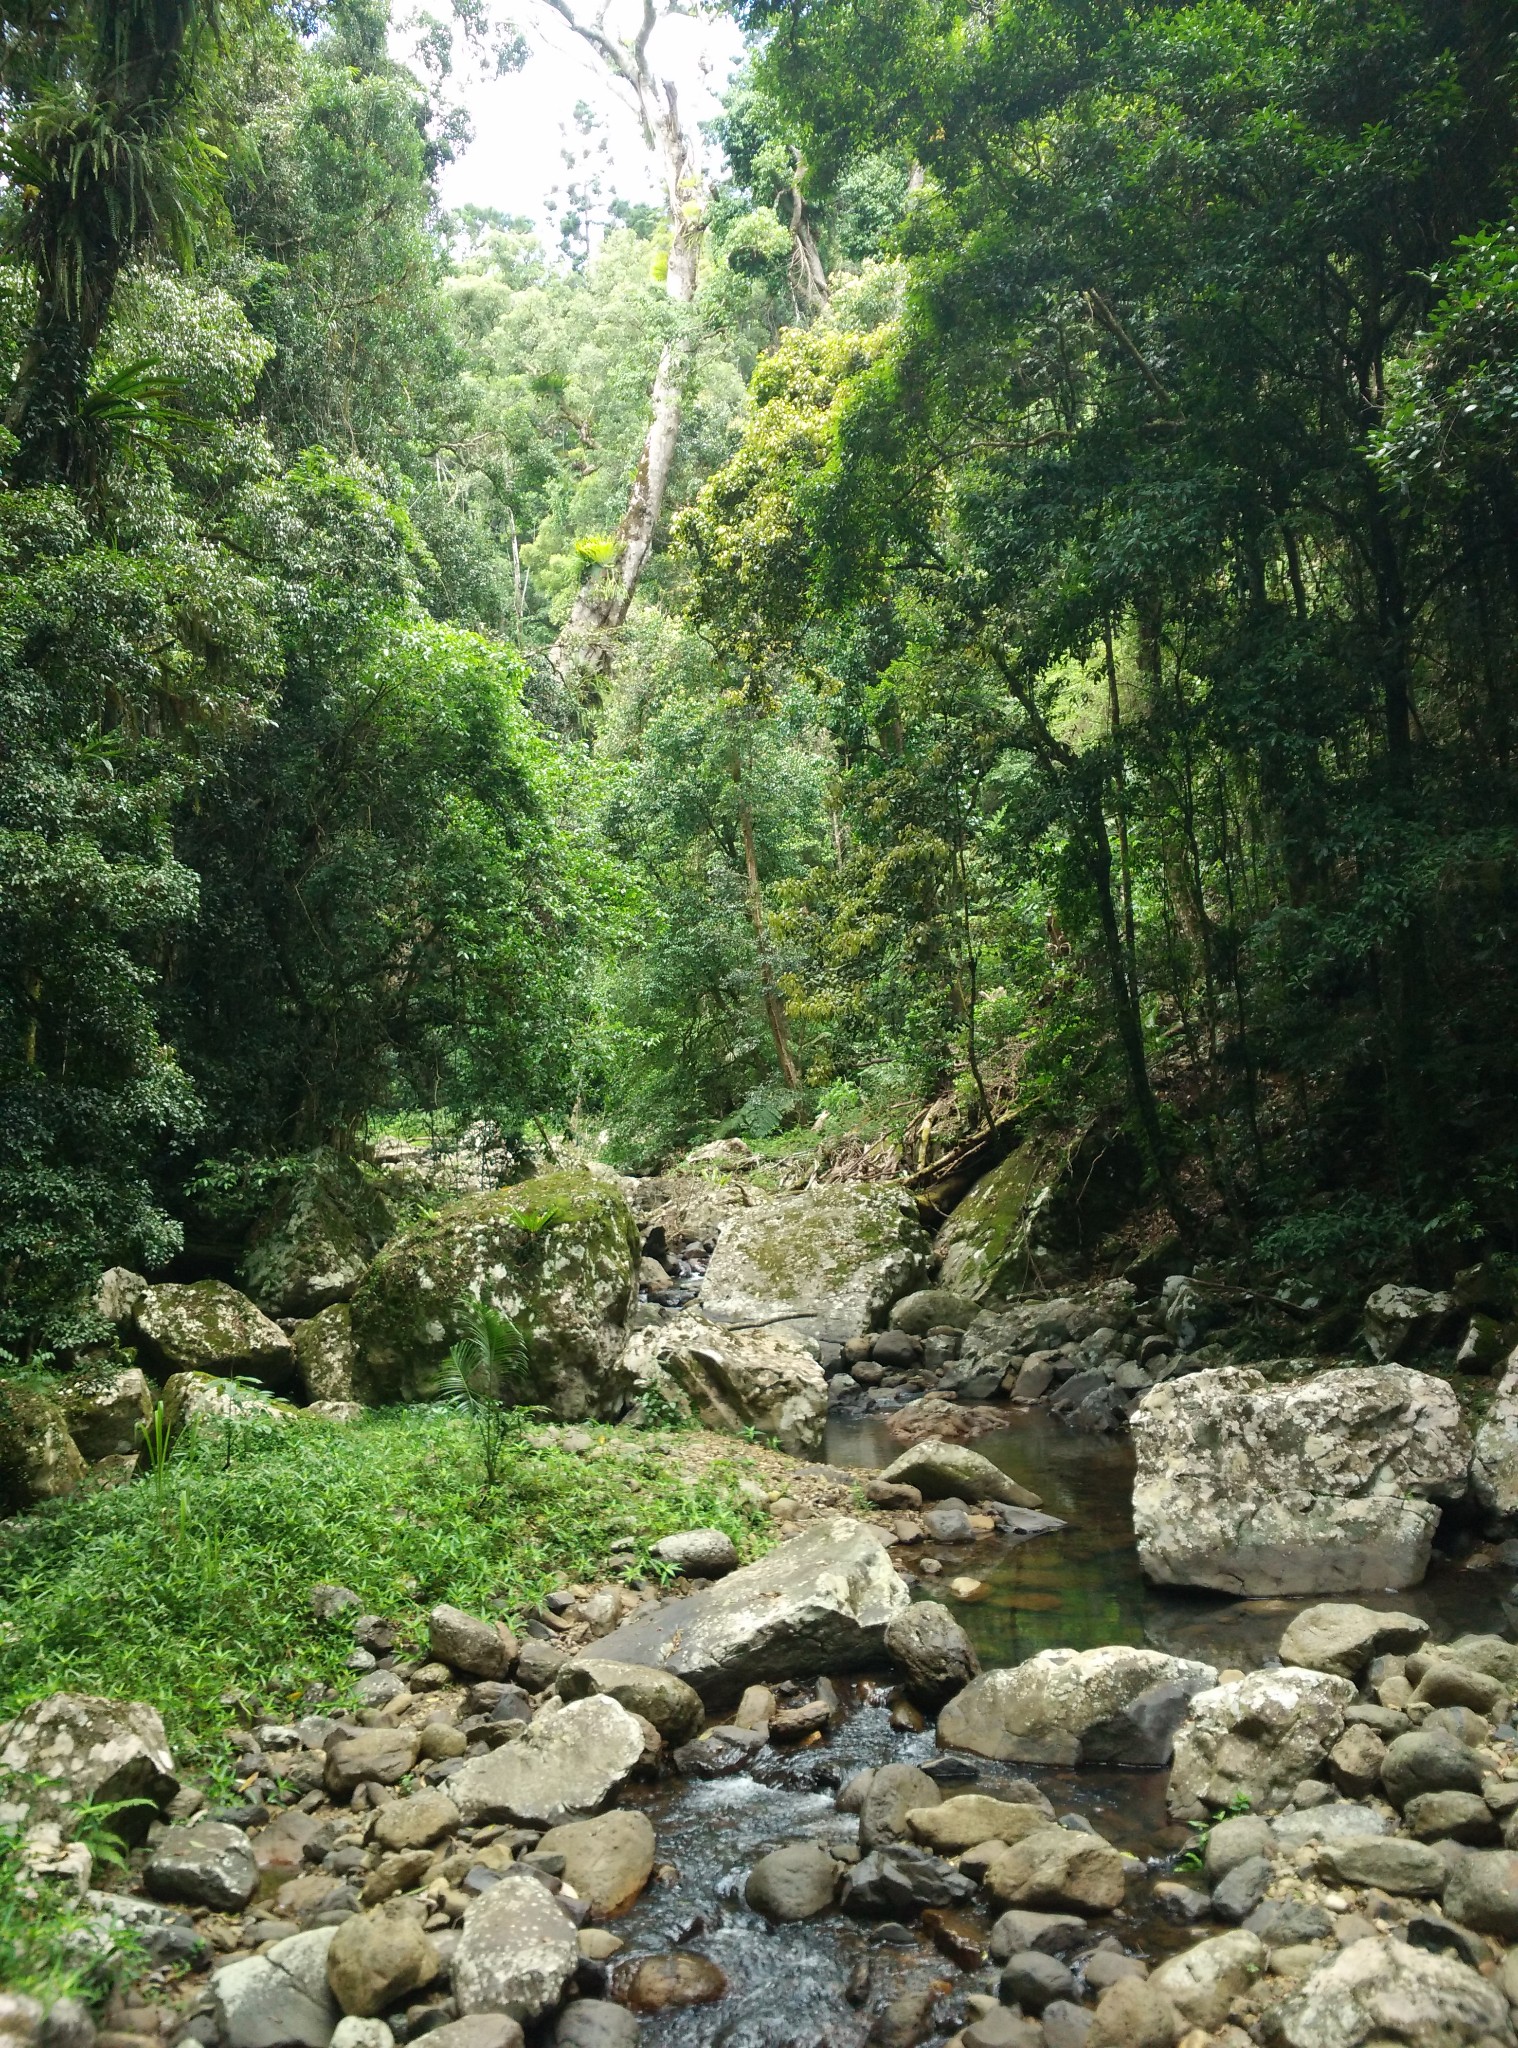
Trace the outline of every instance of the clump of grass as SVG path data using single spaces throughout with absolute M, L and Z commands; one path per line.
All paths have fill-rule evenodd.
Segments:
M 183 1440 L 160 1483 L 79 1493 L 0 1531 L 0 1721 L 55 1688 L 145 1699 L 160 1709 L 180 1761 L 209 1764 L 233 1694 L 238 1711 L 290 1712 L 309 1683 L 346 1684 L 351 1635 L 342 1622 L 316 1622 L 307 1595 L 317 1581 L 349 1585 L 367 1609 L 394 1617 L 423 1638 L 425 1612 L 438 1601 L 520 1617 L 564 1574 L 589 1579 L 608 1570 L 613 1540 L 633 1536 L 640 1552 L 660 1536 L 693 1525 L 721 1527 L 752 1552 L 764 1516 L 740 1495 L 741 1451 L 690 1481 L 661 1440 L 607 1429 L 599 1435 L 628 1454 L 599 1456 L 519 1437 L 503 1447 L 497 1485 L 480 1495 L 478 1453 L 467 1418 L 435 1407 L 378 1411 L 344 1427 L 308 1421 L 242 1426 L 229 1464 L 219 1432 Z
M 65 1885 L 31 1876 L 24 1865 L 20 1830 L 0 1824 L 0 1989 L 31 1995 L 46 2003 L 63 1996 L 82 1996 L 97 2004 L 116 1977 L 128 1973 L 138 1953 L 136 1939 L 129 1931 L 120 1931 L 106 1944 Z

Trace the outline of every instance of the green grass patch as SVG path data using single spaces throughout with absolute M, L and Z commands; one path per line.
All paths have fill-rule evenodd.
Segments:
M 80 1910 L 65 1886 L 28 1876 L 22 1859 L 20 1830 L 0 1825 L 0 1990 L 27 1994 L 47 2003 L 61 1996 L 83 1996 L 98 2003 L 118 1975 L 129 1970 L 139 1951 L 131 1933 L 120 1933 L 111 1949 L 103 1946 L 89 1915 Z
M 217 1760 L 216 1733 L 244 1713 L 289 1714 L 313 1680 L 344 1687 L 352 1633 L 342 1619 L 322 1625 L 310 1613 L 309 1590 L 320 1581 L 349 1585 L 369 1610 L 397 1619 L 423 1642 L 425 1611 L 441 1601 L 515 1620 L 566 1574 L 577 1580 L 606 1575 L 615 1539 L 637 1538 L 636 1560 L 657 1537 L 691 1526 L 719 1526 L 752 1555 L 766 1518 L 737 1492 L 744 1473 L 741 1445 L 694 1480 L 682 1471 L 681 1439 L 603 1428 L 589 1453 L 517 1438 L 507 1449 L 498 1485 L 486 1488 L 475 1441 L 464 1418 L 433 1407 L 377 1411 L 348 1426 L 305 1421 L 210 1432 L 182 1443 L 160 1478 L 69 1497 L 0 1530 L 0 1720 L 57 1688 L 144 1699 L 161 1711 L 178 1759 L 206 1768 Z

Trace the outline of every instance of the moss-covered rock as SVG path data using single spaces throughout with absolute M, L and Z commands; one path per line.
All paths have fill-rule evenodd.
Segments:
M 1125 1132 L 1098 1122 L 1076 1135 L 1030 1135 L 1008 1158 L 977 1182 L 945 1223 L 935 1243 L 941 1258 L 939 1286 L 974 1298 L 1003 1297 L 1072 1278 L 1082 1271 L 1090 1251 L 1127 1211 L 1142 1189 L 1143 1167 L 1137 1148 Z
M 377 1169 L 368 1169 L 352 1158 L 326 1149 L 311 1155 L 286 1181 L 266 1217 L 254 1228 L 239 1275 L 252 1299 L 270 1316 L 310 1317 L 334 1303 L 350 1300 L 372 1259 L 397 1226 Z
M 207 1280 L 188 1284 L 169 1283 L 148 1288 L 136 1306 L 134 1324 L 140 1362 L 162 1379 L 183 1372 L 256 1379 L 278 1392 L 294 1387 L 295 1359 L 291 1340 L 243 1294 L 219 1281 Z
M 71 1438 L 61 1406 L 38 1388 L 0 1380 L 0 1515 L 16 1514 L 74 1490 L 86 1476 L 85 1461 Z
M 67 1427 L 82 1456 L 92 1463 L 102 1458 L 135 1455 L 140 1447 L 140 1428 L 150 1420 L 153 1403 L 151 1389 L 143 1371 L 118 1352 L 84 1364 L 64 1385 L 60 1396 Z
M 175 1434 L 184 1429 L 238 1423 L 291 1420 L 302 1412 L 285 1401 L 238 1384 L 236 1380 L 201 1372 L 184 1372 L 170 1376 L 163 1389 L 162 1400 L 169 1428 Z
M 697 1311 L 688 1312 L 637 1333 L 628 1345 L 625 1363 L 636 1394 L 652 1419 L 664 1408 L 719 1432 L 741 1434 L 749 1427 L 776 1441 L 782 1450 L 799 1457 L 814 1457 L 821 1449 L 827 1413 L 827 1385 L 822 1370 L 802 1344 L 780 1327 L 740 1332 L 723 1330 Z
M 356 1358 L 349 1304 L 337 1303 L 299 1325 L 294 1334 L 294 1344 L 301 1381 L 309 1402 L 346 1403 L 353 1401 Z
M 535 1382 L 524 1398 L 541 1402 L 566 1419 L 618 1414 L 627 1394 L 621 1366 L 627 1312 L 635 1298 L 641 1245 L 631 1209 L 616 1183 L 573 1171 L 557 1171 L 452 1204 L 432 1222 L 401 1235 L 379 1254 L 351 1305 L 358 1396 L 372 1404 L 433 1398 L 438 1391 L 448 1350 L 463 1333 L 463 1314 L 471 1303 L 485 1301 L 521 1327 L 530 1344 Z
M 717 1322 L 742 1325 L 783 1321 L 791 1334 L 805 1341 L 847 1337 L 865 1329 L 883 1328 L 890 1308 L 899 1297 L 923 1286 L 929 1275 L 929 1244 L 912 1202 L 899 1187 L 860 1182 L 817 1187 L 736 1217 L 726 1225 L 709 1264 L 702 1291 L 703 1309 Z

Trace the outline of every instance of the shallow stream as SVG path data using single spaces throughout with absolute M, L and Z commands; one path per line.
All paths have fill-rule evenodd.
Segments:
M 903 1735 L 889 1726 L 889 1679 L 840 1686 L 851 1707 L 822 1747 L 785 1755 L 766 1751 L 762 1775 L 661 1783 L 640 1795 L 658 1834 L 658 1860 L 677 1874 L 651 1886 L 616 1928 L 632 1957 L 685 1946 L 707 1956 L 726 1973 L 730 1990 L 717 2004 L 649 2016 L 642 2035 L 649 2048 L 862 2048 L 878 2007 L 900 1991 L 938 1984 L 944 1991 L 995 1990 L 995 1966 L 965 1974 L 946 1961 L 915 1923 L 909 1944 L 897 1945 L 871 1923 L 838 1914 L 776 1929 L 742 1903 L 746 1874 L 761 1854 L 799 1836 L 852 1843 L 856 1823 L 835 1811 L 833 1786 L 858 1769 L 890 1761 L 928 1761 L 937 1751 L 933 1734 Z M 951 1604 L 988 1668 L 1016 1663 L 1046 1647 L 1144 1644 L 1219 1665 L 1251 1668 L 1272 1657 L 1290 1615 L 1302 1602 L 1254 1601 L 1152 1588 L 1139 1573 L 1131 1523 L 1132 1453 L 1128 1440 L 1075 1435 L 1034 1409 L 974 1446 L 1035 1493 L 1068 1527 L 1028 1541 L 929 1547 L 945 1561 L 943 1579 L 916 1583 L 919 1597 L 941 1597 L 945 1579 L 960 1572 L 982 1580 L 989 1590 L 978 1601 Z M 1079 1812 L 1118 1847 L 1151 1859 L 1174 1851 L 1186 1836 L 1167 1819 L 1164 1772 L 1055 1770 L 975 1761 L 984 1791 L 1013 1776 L 1033 1779 L 1061 1812 Z M 1364 1602 L 1423 1614 L 1438 1640 L 1478 1629 L 1511 1634 L 1518 1619 L 1510 1573 L 1465 1569 L 1456 1559 L 1437 1557 L 1422 1587 Z M 878 1469 L 901 1449 L 879 1421 L 832 1422 L 824 1456 L 834 1465 Z M 1135 1909 L 1101 1926 L 1144 1955 L 1187 1944 L 1187 1937 L 1146 1910 L 1146 1887 L 1129 1893 Z M 868 1996 L 856 2010 L 844 1990 L 862 1960 L 871 1968 Z M 983 1942 L 992 1915 L 968 1909 L 956 1918 L 964 1933 Z

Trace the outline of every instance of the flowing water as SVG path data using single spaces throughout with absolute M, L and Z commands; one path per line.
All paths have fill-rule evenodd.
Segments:
M 760 1775 L 649 1786 L 640 1797 L 657 1831 L 659 1859 L 674 1875 L 653 1883 L 617 1927 L 631 1958 L 684 1946 L 705 1955 L 726 1973 L 730 1990 L 717 2004 L 654 2015 L 643 2023 L 648 2048 L 863 2048 L 875 2010 L 897 1992 L 936 1984 L 943 1990 L 994 1989 L 994 1968 L 965 1975 L 944 1960 L 915 1924 L 908 1943 L 887 1939 L 874 1924 L 837 1914 L 775 1929 L 742 1903 L 746 1873 L 765 1851 L 802 1836 L 852 1844 L 856 1822 L 835 1810 L 833 1786 L 857 1769 L 890 1761 L 926 1761 L 937 1752 L 933 1734 L 902 1735 L 888 1726 L 889 1679 L 842 1685 L 849 1709 L 824 1746 L 786 1757 L 768 1751 Z M 1131 1642 L 1246 1670 L 1271 1658 L 1296 1602 L 1239 1600 L 1149 1587 L 1138 1569 L 1131 1520 L 1132 1454 L 1128 1440 L 1074 1435 L 1032 1409 L 974 1447 L 1034 1492 L 1068 1527 L 1025 1542 L 933 1547 L 948 1577 L 962 1572 L 986 1583 L 985 1596 L 953 1607 L 988 1668 L 1016 1663 L 1044 1648 Z M 1165 1813 L 1165 1772 L 1069 1771 L 979 1763 L 980 1788 L 994 1793 L 1000 1780 L 1014 1775 L 1035 1780 L 1061 1813 L 1077 1811 L 1117 1846 L 1149 1859 L 1174 1851 L 1184 1837 Z M 1463 1569 L 1456 1558 L 1437 1557 L 1423 1586 L 1365 1603 L 1420 1612 L 1441 1639 L 1474 1629 L 1512 1633 L 1518 1615 L 1509 1573 Z M 878 1469 L 900 1452 L 881 1422 L 870 1418 L 831 1422 L 825 1456 L 835 1465 Z M 1186 1937 L 1140 1908 L 1133 1917 L 1115 1914 L 1105 1928 L 1145 1955 L 1186 1943 Z M 869 1997 L 856 2011 L 844 1991 L 861 1961 L 870 1965 Z M 991 1916 L 966 1909 L 961 1928 L 983 1941 Z M 921 1580 L 918 1597 L 941 1597 L 942 1581 Z

